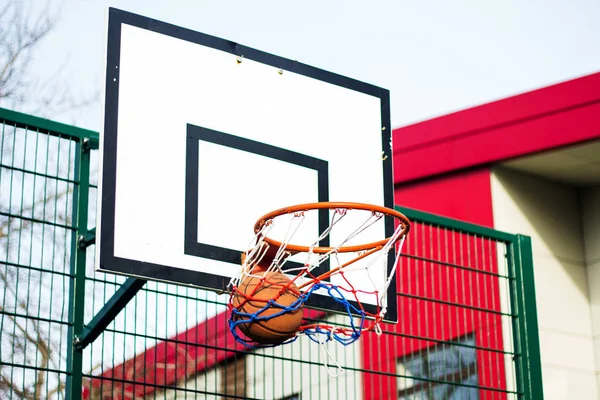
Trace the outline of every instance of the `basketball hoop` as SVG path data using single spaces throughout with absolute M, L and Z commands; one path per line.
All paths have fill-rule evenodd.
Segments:
M 318 202 L 298 205 L 279 209 L 271 212 L 261 217 L 256 223 L 254 229 L 257 235 L 265 225 L 272 223 L 275 218 L 287 214 L 294 214 L 307 212 L 312 210 L 327 209 L 334 210 L 337 212 L 344 213 L 349 210 L 362 210 L 367 211 L 384 216 L 389 216 L 397 219 L 404 228 L 401 236 L 407 234 L 410 228 L 410 222 L 406 216 L 395 210 L 381 206 L 361 203 L 343 202 Z M 328 253 L 334 250 L 339 253 L 367 251 L 377 247 L 386 245 L 393 237 L 389 237 L 382 240 L 370 243 L 351 246 L 341 246 L 336 248 L 328 247 L 320 247 L 316 246 L 312 248 L 308 246 L 295 245 L 289 243 L 285 245 L 287 251 L 296 252 L 311 252 L 322 254 Z M 282 247 L 282 243 L 265 236 L 264 241 L 277 248 Z
M 410 229 L 410 221 L 401 213 L 392 209 L 376 205 L 346 202 L 322 202 L 290 206 L 273 211 L 259 218 L 254 227 L 255 235 L 249 249 L 244 253 L 241 272 L 230 281 L 231 294 L 229 305 L 231 316 L 229 321 L 230 329 L 237 341 L 249 347 L 283 344 L 296 340 L 299 334 L 304 334 L 320 345 L 333 340 L 345 345 L 355 342 L 365 330 L 381 333 L 380 324 L 387 311 L 387 290 L 395 273 L 404 240 Z M 298 313 L 314 293 L 329 297 L 344 309 L 349 319 L 349 327 L 335 326 L 324 321 L 309 324 L 297 322 L 290 334 L 288 328 L 283 335 L 281 326 L 287 326 L 288 320 L 298 321 Z M 306 243 L 299 243 L 295 240 L 300 232 L 306 236 L 308 230 L 302 226 L 308 214 L 329 209 L 329 224 L 316 238 L 312 238 Z M 373 240 L 374 233 L 389 232 L 389 221 L 386 217 L 394 219 L 395 223 L 393 234 L 382 239 Z M 261 336 L 259 341 L 251 336 L 256 324 L 262 332 L 273 332 L 273 341 Z M 391 250 L 396 250 L 393 265 L 390 271 L 388 257 Z M 273 228 L 278 225 L 284 230 L 279 237 L 273 237 Z M 326 272 L 316 270 L 328 260 L 330 265 Z M 336 238 L 337 242 L 324 246 L 320 245 L 324 240 Z M 244 308 L 239 305 L 252 304 L 251 313 L 248 307 Z M 363 303 L 370 304 L 370 312 L 365 308 Z M 288 216 L 287 225 L 281 220 Z M 273 282 L 273 274 L 277 275 L 277 280 Z M 269 299 L 265 299 L 265 293 L 269 293 Z M 361 287 L 357 285 L 358 276 Z

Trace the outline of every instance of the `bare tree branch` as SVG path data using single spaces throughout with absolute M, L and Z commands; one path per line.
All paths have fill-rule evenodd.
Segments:
M 0 14 L 0 47 L 7 56 L 2 61 L 3 65 L 0 69 L 0 98 L 7 97 L 9 90 L 5 87 L 17 87 L 25 83 L 27 78 L 26 72 L 32 57 L 32 51 L 48 34 L 54 28 L 56 17 L 49 14 L 48 2 L 41 13 L 32 22 L 22 0 L 13 0 L 7 4 Z
M 62 382 L 54 388 L 48 391 L 47 396 L 48 399 L 50 399 L 54 397 L 56 395 L 60 393 L 65 390 L 66 386 L 66 382 Z
M 69 188 L 56 193 L 45 194 L 45 197 L 35 200 L 31 205 L 23 207 L 18 211 L 21 216 L 33 211 L 36 206 L 39 208 L 41 204 L 46 204 L 52 202 L 57 202 L 66 196 L 72 194 L 72 188 Z M 12 222 L 19 218 L 12 218 L 8 217 L 4 221 L 0 221 L 0 240 L 6 238 L 8 235 L 8 231 L 11 227 Z M 18 219 L 22 225 L 17 229 L 20 230 L 26 229 L 31 223 L 31 221 L 23 220 Z M 60 222 L 69 223 L 67 215 L 57 214 L 57 221 Z M 39 212 L 34 214 L 34 218 L 40 218 L 42 217 Z M 0 211 L 8 211 L 0 203 Z M 12 228 L 13 232 L 16 228 Z
M 73 94 L 68 83 L 69 77 L 64 64 L 55 68 L 53 74 L 41 81 L 37 77 L 30 75 L 30 69 L 33 63 L 35 51 L 40 45 L 53 31 L 57 23 L 62 7 L 62 3 L 57 5 L 57 1 L 47 0 L 41 10 L 35 11 L 32 1 L 26 0 L 12 0 L 0 10 L 0 104 L 5 103 L 14 108 L 25 104 L 31 107 L 30 111 L 39 115 L 58 114 L 95 104 L 99 98 L 99 90 L 86 94 Z
M 2 388 L 6 388 L 10 394 L 15 394 L 20 398 L 30 400 L 28 399 L 35 400 L 27 389 L 20 390 L 17 388 L 15 388 L 11 380 L 3 374 L 0 377 L 0 384 Z
M 33 393 L 25 387 L 22 391 L 14 384 L 5 382 L 4 384 L 11 388 L 12 391 L 17 394 L 21 393 L 23 398 L 29 398 L 37 400 L 42 398 L 43 389 L 45 382 L 46 372 L 51 354 L 51 353 L 46 340 L 42 336 L 38 325 L 35 319 L 29 319 L 28 323 L 32 325 L 34 329 L 29 329 L 25 327 L 19 322 L 15 316 L 9 314 L 5 314 L 6 317 L 11 320 L 15 327 L 19 330 L 21 334 L 30 344 L 34 345 L 41 356 L 41 360 L 39 364 Z M 20 304 L 21 308 L 27 311 L 25 304 Z M 36 336 L 32 336 L 31 331 L 36 334 Z M 5 310 L 1 307 L 0 307 L 0 312 Z M 18 344 L 18 342 L 13 344 L 13 345 Z
M 28 0 L 0 1 L 0 107 L 23 108 L 40 116 L 46 117 L 89 106 L 98 101 L 100 91 L 89 94 L 74 93 L 70 86 L 66 59 L 62 65 L 48 67 L 52 73 L 43 78 L 34 75 L 34 66 L 41 45 L 56 28 L 62 8 L 62 1 L 54 0 L 34 1 Z M 35 369 L 22 371 L 0 363 L 0 398 L 43 399 L 64 397 L 65 381 L 49 372 L 47 368 L 60 369 L 65 356 L 59 347 L 65 345 L 53 339 L 63 326 L 53 325 L 31 317 L 41 315 L 40 310 L 63 317 L 60 307 L 57 311 L 46 305 L 41 289 L 38 293 L 30 292 L 29 287 L 33 285 L 43 288 L 46 284 L 41 273 L 0 264 L 0 293 L 5 300 L 5 304 L 0 304 L 0 314 L 5 322 L 0 333 L 3 345 L 1 356 L 3 361 L 8 360 L 12 363 L 22 363 Z M 68 206 L 73 185 L 57 186 L 41 191 L 33 184 L 34 193 L 23 202 L 26 186 L 24 182 L 20 192 L 21 200 L 16 201 L 5 192 L 0 198 L 0 211 L 5 214 L 0 217 L 0 256 L 8 263 L 15 254 L 17 264 L 27 264 L 20 257 L 29 251 L 34 246 L 45 246 L 50 237 L 50 252 L 41 251 L 41 267 L 50 260 L 51 264 L 69 265 L 65 260 L 68 255 L 66 236 L 61 237 L 53 227 L 39 232 L 36 227 L 40 224 L 29 219 L 45 222 L 71 224 Z M 0 129 L 2 144 L 0 150 L 3 160 L 22 161 L 25 170 L 25 156 L 15 156 L 18 140 L 9 141 L 5 138 L 16 138 L 19 133 L 16 128 L 12 131 Z M 65 298 L 58 298 L 56 293 L 53 299 L 64 308 Z M 21 282 L 23 274 L 26 278 L 27 290 L 23 290 Z M 47 141 L 45 152 L 55 151 Z M 8 173 L 13 174 L 14 170 L 2 169 L 0 174 Z M 12 379 L 15 372 L 19 375 L 19 379 Z M 58 317 L 50 314 L 50 319 Z M 57 173 L 60 166 L 57 160 Z

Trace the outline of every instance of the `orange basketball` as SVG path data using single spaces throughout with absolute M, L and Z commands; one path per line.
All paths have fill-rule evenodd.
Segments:
M 242 281 L 232 299 L 232 305 L 240 312 L 251 314 L 255 313 L 267 306 L 270 299 L 277 303 L 272 305 L 256 316 L 261 317 L 268 317 L 282 312 L 284 307 L 291 306 L 300 296 L 300 290 L 285 275 L 275 272 L 268 272 L 262 278 L 250 276 Z M 303 318 L 302 307 L 286 312 L 270 319 L 244 323 L 237 325 L 244 334 L 256 342 L 262 344 L 279 344 L 292 337 L 300 326 Z

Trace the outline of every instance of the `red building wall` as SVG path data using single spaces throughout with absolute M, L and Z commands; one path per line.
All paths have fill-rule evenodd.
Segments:
M 500 318 L 469 309 L 467 313 L 462 313 L 462 308 L 451 306 L 452 303 L 482 308 L 500 308 L 497 281 L 493 276 L 475 273 L 464 270 L 455 271 L 416 259 L 403 259 L 398 272 L 398 303 L 400 315 L 398 324 L 386 324 L 383 329 L 386 333 L 382 336 L 368 334 L 363 337 L 364 369 L 384 372 L 364 375 L 364 393 L 366 399 L 387 398 L 396 398 L 398 391 L 396 383 L 396 364 L 398 359 L 436 345 L 438 341 L 448 341 L 470 334 L 475 335 L 476 346 L 502 350 L 502 332 Z M 481 168 L 457 174 L 451 174 L 428 180 L 397 186 L 396 191 L 396 204 L 478 224 L 493 227 L 490 176 L 489 168 Z M 491 244 L 475 243 L 464 235 L 444 235 L 430 227 L 416 225 L 409 235 L 421 236 L 407 239 L 403 253 L 420 258 L 427 258 L 434 254 L 439 261 L 452 263 L 457 254 L 465 250 L 456 248 L 461 243 L 466 247 L 483 247 L 483 254 L 474 252 L 459 257 L 473 258 L 460 260 L 460 264 L 497 272 L 495 249 Z M 479 384 L 486 387 L 505 388 L 503 376 L 504 362 L 499 353 L 479 350 L 477 355 Z M 480 398 L 490 398 L 493 392 L 483 391 Z M 438 237 L 439 241 L 428 242 L 428 237 Z M 480 291 L 474 291 L 464 285 L 478 287 Z M 454 245 L 454 251 L 442 251 Z M 442 302 L 432 302 L 426 299 L 434 299 Z M 482 259 L 495 261 L 482 263 Z
M 494 228 L 490 164 L 513 158 L 600 138 L 600 72 L 566 82 L 394 130 L 395 204 Z M 477 256 L 490 259 L 480 267 L 486 270 L 471 281 L 480 289 L 475 303 L 469 290 L 454 290 L 461 279 L 456 280 L 411 272 L 427 269 L 424 261 L 408 261 L 398 269 L 400 322 L 383 327 L 390 334 L 382 336 L 365 335 L 363 342 L 364 368 L 380 372 L 364 375 L 364 398 L 397 398 L 398 392 L 395 375 L 397 359 L 432 345 L 437 340 L 449 340 L 466 333 L 474 333 L 476 342 L 479 386 L 505 388 L 504 361 L 500 354 L 480 349 L 487 348 L 502 350 L 503 342 L 500 315 L 486 315 L 474 310 L 461 326 L 441 325 L 456 312 L 452 306 L 420 300 L 420 296 L 439 301 L 456 302 L 471 307 L 483 304 L 495 311 L 500 311 L 500 296 L 497 279 L 492 275 L 498 271 L 496 249 L 488 244 L 483 244 L 484 253 Z M 435 252 L 450 243 L 430 242 L 426 245 L 413 246 L 409 237 L 403 253 L 418 257 L 425 252 Z M 480 391 L 480 398 L 499 398 L 497 393 Z M 436 232 L 423 227 L 420 234 L 436 236 Z M 467 260 L 467 265 L 476 265 L 475 260 Z M 428 287 L 439 290 L 427 292 Z

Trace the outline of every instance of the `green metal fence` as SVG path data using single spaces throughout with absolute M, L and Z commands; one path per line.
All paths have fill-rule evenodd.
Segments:
M 328 345 L 329 358 L 304 337 L 290 345 L 253 351 L 242 349 L 226 330 L 226 296 L 191 288 L 94 272 L 94 231 L 97 183 L 97 133 L 6 110 L 0 108 L 0 398 L 31 399 L 146 399 L 196 398 L 203 399 L 542 399 L 541 371 L 530 239 L 399 207 L 414 223 L 400 262 L 397 298 L 401 321 L 383 326 L 383 335 L 368 334 L 352 346 Z M 341 317 L 313 313 L 312 318 L 326 318 L 338 324 L 346 323 Z M 336 377 L 333 361 L 345 370 Z M 329 370 L 322 365 L 329 359 Z

